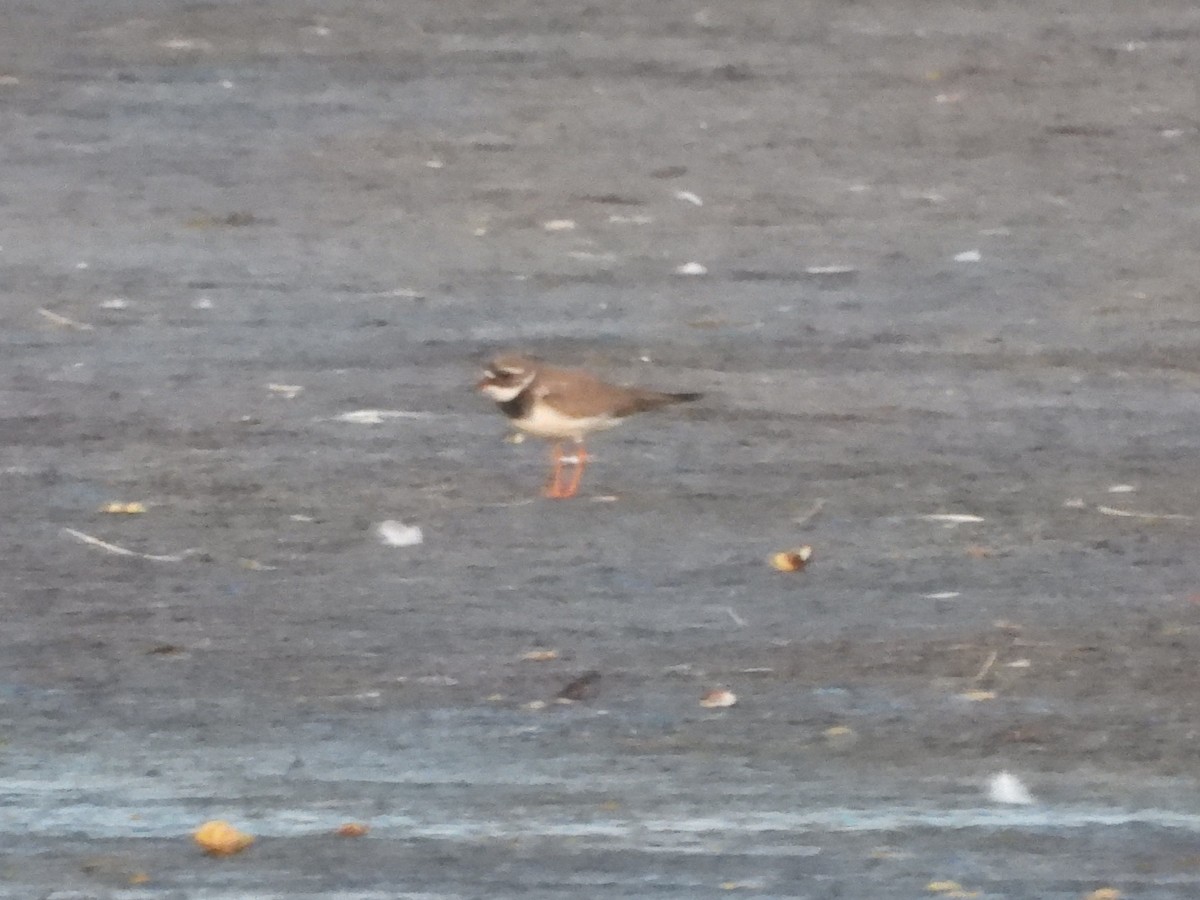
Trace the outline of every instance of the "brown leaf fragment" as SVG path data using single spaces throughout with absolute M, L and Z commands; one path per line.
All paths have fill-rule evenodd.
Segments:
M 556 696 L 558 700 L 579 701 L 594 695 L 594 687 L 601 677 L 600 673 L 594 670 L 587 672 L 565 685 Z

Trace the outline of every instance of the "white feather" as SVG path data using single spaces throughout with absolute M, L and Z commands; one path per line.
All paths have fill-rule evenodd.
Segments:
M 990 777 L 988 784 L 988 798 L 995 803 L 1018 805 L 1028 805 L 1036 802 L 1029 790 L 1016 776 L 1006 771 L 1002 771 Z

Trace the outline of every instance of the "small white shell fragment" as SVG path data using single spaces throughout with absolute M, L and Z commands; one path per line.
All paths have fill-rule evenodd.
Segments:
M 458 685 L 458 680 L 452 677 L 444 675 L 425 675 L 419 676 L 416 680 L 418 684 L 429 685 L 451 687 Z
M 1013 660 L 1005 664 L 1006 667 L 1011 668 L 1029 668 L 1032 664 L 1028 658 L 1018 658 L 1020 659 Z
M 101 308 L 113 310 L 123 310 L 128 308 L 130 304 L 127 299 L 120 297 L 114 297 L 104 301 L 100 304 Z
M 161 41 L 159 45 L 165 49 L 176 50 L 209 50 L 213 47 L 210 42 L 203 39 L 174 38 Z
M 959 262 L 977 262 L 981 260 L 981 253 L 978 249 L 960 252 L 954 256 L 954 261 Z
M 938 513 L 940 514 L 928 514 L 920 516 L 921 520 L 943 523 L 949 525 L 980 523 L 986 521 L 982 517 L 970 514 Z
M 542 226 L 545 231 L 552 232 L 567 231 L 576 229 L 576 221 L 568 219 L 557 219 L 544 222 Z
M 703 199 L 698 195 L 689 191 L 680 190 L 675 193 L 675 198 L 682 201 L 690 203 L 696 206 L 703 206 Z
M 706 275 L 708 271 L 706 267 L 700 263 L 692 261 L 681 265 L 675 269 L 675 273 L 679 275 L 690 276 Z
M 608 222 L 614 224 L 626 224 L 641 225 L 650 224 L 654 221 L 652 216 L 641 214 L 630 215 L 616 214 L 611 214 L 608 218 Z
M 302 385 L 296 385 L 273 383 L 269 383 L 266 388 L 272 393 L 277 394 L 287 399 L 293 399 L 305 389 Z
M 388 546 L 397 547 L 407 547 L 419 545 L 423 542 L 423 533 L 420 527 L 407 525 L 397 520 L 386 520 L 377 526 L 376 531 L 381 541 Z
M 1123 493 L 1131 493 L 1136 491 L 1136 487 L 1134 485 L 1126 484 L 1118 484 L 1109 487 L 1107 492 L 1116 494 Z
M 737 702 L 737 696 L 731 691 L 727 689 L 714 689 L 705 693 L 699 701 L 701 706 L 707 708 L 725 708 L 734 706 Z
M 1086 508 L 1087 504 L 1082 498 L 1070 498 L 1063 502 L 1063 508 L 1074 509 L 1081 509 Z
M 990 777 L 988 784 L 988 796 L 990 801 L 994 803 L 1017 805 L 1027 805 L 1035 803 L 1035 799 L 1025 785 L 1014 775 L 1006 771 L 1002 771 Z
M 214 303 L 209 297 L 201 297 L 194 301 L 191 305 L 193 309 L 200 310 L 214 309 Z
M 944 600 L 953 599 L 961 596 L 961 592 L 955 591 L 945 591 L 941 592 L 929 593 L 923 595 L 923 599 L 940 600 Z
M 851 274 L 858 271 L 857 267 L 840 265 L 830 265 L 826 266 L 809 266 L 805 268 L 805 273 L 812 275 L 834 275 Z
M 440 169 L 444 167 L 444 162 L 439 159 L 429 159 L 424 163 L 425 167 L 432 169 Z

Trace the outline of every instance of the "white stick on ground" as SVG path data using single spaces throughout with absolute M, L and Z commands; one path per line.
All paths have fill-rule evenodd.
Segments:
M 63 532 L 85 543 L 117 555 L 130 556 L 153 561 L 168 562 L 179 562 L 195 551 L 187 550 L 180 554 L 164 555 L 148 554 L 135 551 L 105 541 L 72 528 L 64 527 Z
M 1192 521 L 1194 517 L 1180 514 L 1157 513 L 1123 510 L 1101 505 L 1096 507 L 1097 511 L 1105 515 L 1120 517 L 1126 517 L 1150 520 Z
M 93 330 L 93 326 L 54 312 L 46 308 L 42 307 L 36 311 L 41 315 L 54 324 L 64 327 L 85 331 Z
M 813 504 L 805 513 L 793 519 L 793 524 L 802 525 L 806 524 L 819 514 L 825 505 L 826 501 L 824 498 L 819 498 Z

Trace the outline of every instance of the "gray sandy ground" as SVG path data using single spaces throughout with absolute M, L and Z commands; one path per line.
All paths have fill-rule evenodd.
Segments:
M 684 2 L 10 2 L 0 28 L 0 542 L 0 832 L 0 896 L 13 898 L 926 897 L 930 881 L 954 881 L 982 897 L 1076 898 L 1104 886 L 1138 898 L 1196 897 L 1200 884 L 1196 659 L 1200 313 L 1197 309 L 1200 12 L 1192 3 Z M 470 390 L 478 362 L 497 347 L 523 347 L 627 381 L 708 396 L 599 438 L 579 501 L 538 500 L 544 448 L 503 443 L 504 421 Z M 208 860 L 189 841 L 192 828 L 224 817 L 260 838 L 236 859 Z M 1018 772 L 1040 802 L 1011 808 L 989 803 L 980 785 L 998 770 Z M 422 526 L 423 545 L 387 549 L 372 529 L 386 518 Z M 808 571 L 784 576 L 765 564 L 769 554 L 804 542 L 816 549 Z M 564 684 L 590 670 L 601 676 L 577 704 L 554 703 Z M 723 685 L 741 698 L 731 710 L 702 709 L 700 694 Z M 164 561 L 111 553 L 63 530 L 82 533 Z M 399 413 L 365 425 L 338 418 L 368 408 Z M 145 503 L 141 516 L 100 513 L 110 501 Z M 333 837 L 345 820 L 371 824 L 367 838 Z M 555 661 L 522 660 L 534 647 L 558 650 Z

